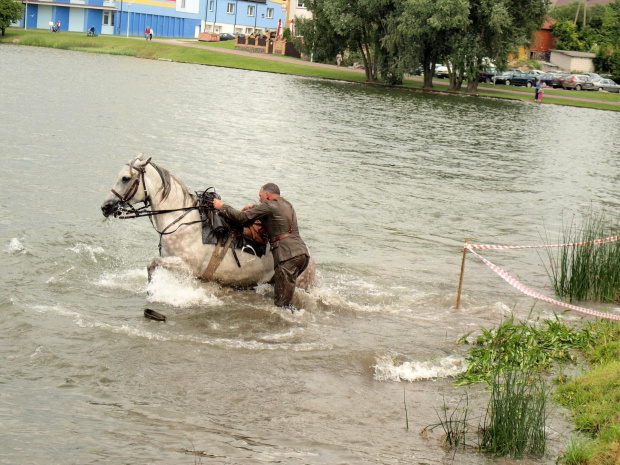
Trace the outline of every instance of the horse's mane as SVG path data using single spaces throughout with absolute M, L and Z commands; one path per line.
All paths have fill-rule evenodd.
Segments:
M 154 163 L 155 162 L 150 162 L 150 164 L 158 173 L 162 181 L 162 187 L 160 190 L 162 194 L 162 201 L 166 200 L 170 193 L 171 189 L 172 181 L 176 182 L 180 186 L 183 193 L 183 199 L 185 203 L 194 197 L 185 184 L 172 174 L 165 168 Z

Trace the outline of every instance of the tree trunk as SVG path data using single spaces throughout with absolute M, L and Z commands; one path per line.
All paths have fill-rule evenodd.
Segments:
M 432 81 L 433 77 L 433 73 L 434 65 L 435 64 L 429 63 L 430 66 L 426 67 L 425 65 L 424 70 L 424 80 L 423 89 L 432 89 L 433 87 Z
M 478 93 L 477 88 L 478 90 L 478 79 L 473 79 L 475 80 L 468 80 L 466 93 L 470 94 L 474 94 L 477 95 Z
M 456 92 L 462 91 L 461 90 L 463 82 L 463 81 L 462 77 L 455 78 L 453 85 L 452 82 L 449 90 Z
M 432 82 L 434 69 L 435 65 L 435 60 L 432 53 L 428 51 L 424 51 L 422 56 L 423 72 L 423 88 L 428 90 L 433 88 Z
M 1 27 L 0 30 L 1 28 L 1 35 L 4 36 L 5 36 L 5 27 Z
M 364 45 L 367 57 L 368 57 L 367 62 L 368 64 L 367 79 L 369 75 L 370 76 L 369 81 L 372 82 L 376 81 L 376 68 L 374 59 L 373 59 L 369 44 L 365 43 Z
M 366 78 L 367 81 L 370 82 L 371 78 L 369 73 L 370 71 L 367 57 L 364 48 L 363 44 L 359 41 L 358 42 L 358 49 L 359 49 L 363 59 L 364 63 L 364 67 Z

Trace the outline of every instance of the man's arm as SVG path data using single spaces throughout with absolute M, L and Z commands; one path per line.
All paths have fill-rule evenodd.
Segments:
M 240 211 L 235 209 L 218 199 L 213 199 L 213 206 L 225 216 L 234 220 L 242 225 L 249 225 L 254 223 L 256 219 L 258 219 L 268 214 L 269 210 L 269 206 L 265 203 L 251 206 L 247 205 Z

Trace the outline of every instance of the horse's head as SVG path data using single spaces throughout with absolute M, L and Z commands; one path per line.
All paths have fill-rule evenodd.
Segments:
M 148 196 L 144 182 L 145 170 L 151 159 L 143 159 L 143 155 L 141 154 L 128 162 L 121 170 L 118 175 L 116 182 L 101 207 L 102 213 L 106 217 L 118 212 L 121 207 L 130 207 L 139 202 L 145 202 Z

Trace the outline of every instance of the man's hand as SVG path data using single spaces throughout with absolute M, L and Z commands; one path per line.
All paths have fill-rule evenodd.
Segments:
M 245 205 L 241 210 L 243 212 L 250 209 L 254 207 L 254 205 L 252 204 L 247 204 L 249 205 Z
M 224 204 L 225 203 L 221 200 L 216 198 L 214 198 L 212 204 L 213 202 L 213 206 L 216 210 L 220 210 Z

